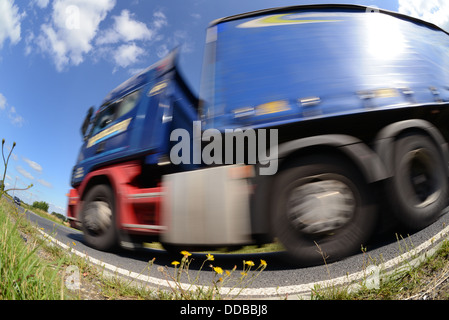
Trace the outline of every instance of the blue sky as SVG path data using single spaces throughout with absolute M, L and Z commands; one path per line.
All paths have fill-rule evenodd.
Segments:
M 6 139 L 5 151 L 9 152 L 13 142 L 17 143 L 10 160 L 6 181 L 7 186 L 22 188 L 32 183 L 34 187 L 27 191 L 14 193 L 26 202 L 45 201 L 50 204 L 50 210 L 65 214 L 67 203 L 66 194 L 70 188 L 70 175 L 81 144 L 80 126 L 89 106 L 94 105 L 98 107 L 108 92 L 138 71 L 154 63 L 176 46 L 181 46 L 180 68 L 194 91 L 198 92 L 206 28 L 209 22 L 221 17 L 264 8 L 313 3 L 326 3 L 330 1 L 249 0 L 94 0 L 0 0 L 0 138 Z M 379 7 L 412 15 L 435 23 L 449 30 L 449 5 L 447 0 L 421 0 L 337 1 L 333 3 L 353 3 Z M 0 161 L 0 173 L 4 164 Z

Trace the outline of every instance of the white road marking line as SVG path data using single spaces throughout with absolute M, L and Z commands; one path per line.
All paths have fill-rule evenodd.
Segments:
M 331 286 L 347 284 L 365 278 L 367 275 L 365 270 L 351 274 L 332 279 L 305 284 L 276 287 L 258 288 L 247 288 L 243 289 L 239 288 L 222 287 L 220 291 L 221 295 L 230 295 L 239 293 L 239 296 L 250 298 L 253 297 L 259 297 L 266 298 L 283 296 L 300 295 L 305 296 L 315 287 L 321 288 Z M 43 231 L 39 229 L 37 230 L 47 239 L 66 250 L 71 252 L 97 266 L 113 274 L 132 278 L 152 285 L 175 288 L 181 286 L 183 290 L 195 289 L 202 286 L 185 283 L 177 283 L 173 281 L 140 274 L 101 261 L 77 250 L 52 237 Z M 436 235 L 415 248 L 399 256 L 379 265 L 381 270 L 388 270 L 416 256 L 436 242 L 448 236 L 449 231 L 449 225 Z M 428 252 L 426 256 L 437 251 L 438 246 L 432 250 Z

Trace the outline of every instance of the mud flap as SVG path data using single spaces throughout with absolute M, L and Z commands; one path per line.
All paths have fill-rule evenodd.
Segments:
M 216 246 L 241 245 L 251 243 L 250 202 L 251 186 L 248 179 L 248 170 L 252 170 L 252 166 L 233 165 L 166 175 L 163 180 L 164 196 L 162 207 L 162 225 L 166 226 L 167 230 L 161 237 L 161 241 L 167 244 L 198 245 Z

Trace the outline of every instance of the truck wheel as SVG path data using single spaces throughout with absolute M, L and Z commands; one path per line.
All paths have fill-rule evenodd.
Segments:
M 98 250 L 107 251 L 113 250 L 117 246 L 118 240 L 118 233 L 115 224 L 115 209 L 113 192 L 109 186 L 105 185 L 97 185 L 90 190 L 86 196 L 81 214 L 82 230 L 84 234 L 84 237 L 88 245 Z
M 387 192 L 391 206 L 397 218 L 402 225 L 410 230 L 418 230 L 427 226 L 436 220 L 448 203 L 448 179 L 445 168 L 446 164 L 437 147 L 429 137 L 419 134 L 412 134 L 401 137 L 395 142 L 393 154 L 394 176 L 388 181 Z
M 377 221 L 376 211 L 368 187 L 362 178 L 348 162 L 337 157 L 311 156 L 293 164 L 279 173 L 275 180 L 274 185 L 272 224 L 275 234 L 284 246 L 290 259 L 296 264 L 306 266 L 320 264 L 341 259 L 357 252 L 370 236 Z

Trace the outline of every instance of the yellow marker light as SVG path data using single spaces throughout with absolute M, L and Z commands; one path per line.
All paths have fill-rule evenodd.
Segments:
M 384 98 L 397 97 L 399 94 L 397 90 L 395 89 L 389 88 L 385 88 L 387 89 L 382 89 L 374 90 L 375 97 L 378 98 Z
M 256 112 L 256 115 L 260 116 L 261 115 L 276 113 L 285 111 L 290 110 L 290 107 L 288 106 L 288 102 L 284 100 L 278 100 L 280 101 L 275 101 L 267 103 L 260 105 L 255 108 Z

